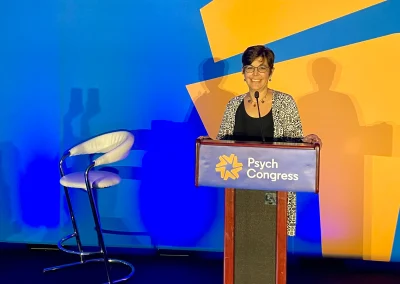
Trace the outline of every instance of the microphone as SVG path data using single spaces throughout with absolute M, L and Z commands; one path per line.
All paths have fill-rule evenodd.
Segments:
M 265 142 L 265 140 L 263 132 L 263 125 L 260 112 L 259 103 L 259 93 L 257 90 L 254 95 L 256 100 L 257 106 L 259 117 L 260 123 L 260 127 L 262 142 Z

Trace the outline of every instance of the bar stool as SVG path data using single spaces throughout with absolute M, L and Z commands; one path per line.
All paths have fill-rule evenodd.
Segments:
M 114 186 L 120 183 L 121 179 L 117 174 L 105 171 L 95 171 L 93 168 L 123 160 L 127 157 L 134 142 L 134 137 L 129 131 L 114 131 L 114 132 L 103 134 L 88 140 L 68 150 L 62 157 L 59 163 L 61 179 L 60 183 L 64 188 L 70 216 L 74 232 L 61 239 L 58 243 L 58 248 L 67 253 L 75 254 L 80 256 L 80 261 L 53 267 L 45 268 L 43 272 L 53 271 L 68 267 L 79 265 L 91 262 L 104 262 L 107 278 L 109 284 L 116 283 L 128 280 L 134 274 L 135 270 L 131 264 L 122 260 L 108 258 L 103 236 L 103 231 L 101 227 L 99 213 L 93 195 L 93 190 L 106 188 Z M 73 210 L 69 192 L 69 188 L 83 189 L 87 192 L 94 220 L 100 251 L 94 252 L 83 252 L 82 245 Z M 94 154 L 103 154 L 96 159 L 88 166 L 84 172 L 75 172 L 65 175 L 63 168 L 63 162 L 69 157 L 80 155 L 92 155 Z M 126 265 L 130 268 L 130 272 L 126 277 L 116 280 L 111 280 L 110 273 L 110 263 L 118 263 Z M 70 250 L 64 247 L 62 243 L 74 237 L 79 251 Z M 85 256 L 94 255 L 99 253 L 103 257 L 92 259 L 85 259 Z

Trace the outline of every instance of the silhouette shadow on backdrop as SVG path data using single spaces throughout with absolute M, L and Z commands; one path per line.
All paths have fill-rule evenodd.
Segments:
M 98 88 L 89 88 L 86 93 L 86 100 L 84 100 L 84 93 L 82 89 L 73 87 L 70 91 L 70 97 L 69 106 L 63 118 L 63 147 L 62 152 L 99 134 L 94 135 L 91 130 L 90 124 L 92 119 L 101 113 L 100 98 L 100 94 Z M 94 222 L 90 208 L 90 204 L 86 192 L 78 189 L 71 189 L 69 190 L 74 211 L 77 221 L 83 243 L 90 239 L 96 239 L 94 228 Z M 82 171 L 88 166 L 96 155 L 83 155 L 72 157 L 66 160 L 65 167 L 65 174 L 75 171 Z M 62 191 L 62 199 L 63 217 L 62 228 L 63 234 L 71 232 L 72 228 L 65 195 L 63 189 L 60 187 Z M 107 204 L 112 204 L 109 206 L 115 206 L 118 188 L 116 187 L 111 190 L 105 192 Z M 115 222 L 114 218 L 109 219 L 103 212 L 102 217 L 102 222 L 107 224 Z M 99 204 L 99 192 L 94 190 L 94 197 L 101 211 L 101 207 Z M 74 123 L 76 120 L 78 123 Z
M 345 255 L 349 253 L 353 255 L 362 255 L 363 249 L 362 237 L 363 233 L 364 155 L 372 155 L 391 156 L 392 150 L 392 127 L 385 123 L 381 123 L 373 126 L 361 126 L 362 114 L 357 109 L 349 95 L 334 91 L 336 84 L 340 78 L 341 66 L 329 58 L 319 58 L 311 63 L 310 79 L 314 87 L 315 91 L 300 98 L 298 104 L 305 133 L 317 133 L 323 141 L 323 149 L 321 153 L 321 173 L 320 186 L 321 220 L 323 217 L 325 226 L 320 229 L 324 240 L 324 251 L 335 249 L 335 253 Z M 299 216 L 305 219 L 299 220 L 298 235 L 304 238 L 312 240 L 316 237 L 318 211 L 316 197 L 303 195 L 304 201 L 299 209 Z M 313 230 L 309 229 L 310 223 L 311 219 Z
M 202 86 L 205 91 L 204 93 L 199 93 L 194 103 L 198 113 L 202 115 L 201 120 L 209 133 L 210 137 L 215 138 L 218 132 L 226 106 L 230 99 L 237 95 L 223 89 L 223 85 L 226 77 L 216 77 L 217 75 L 224 74 L 228 71 L 227 62 L 221 61 L 214 63 L 214 58 L 208 58 L 201 63 L 199 67 L 199 81 L 202 81 Z M 212 81 L 208 79 L 213 78 Z
M 179 123 L 167 121 L 153 121 L 147 147 L 147 151 L 142 160 L 142 177 L 139 192 L 139 203 L 141 217 L 144 225 L 158 246 L 173 246 L 196 247 L 197 243 L 212 226 L 217 213 L 218 191 L 212 188 L 196 188 L 194 184 L 195 164 L 195 141 L 197 137 L 204 134 L 204 129 L 194 107 L 188 121 L 183 123 Z
M 205 119 L 218 127 L 220 123 L 226 104 L 233 95 L 220 87 L 224 79 L 218 81 L 205 81 L 207 91 L 195 100 L 196 107 L 192 106 L 187 115 L 185 122 L 181 123 L 166 121 L 153 121 L 147 140 L 147 151 L 143 158 L 142 165 L 142 177 L 139 195 L 141 216 L 144 224 L 150 234 L 155 240 L 158 246 L 166 246 L 195 247 L 202 238 L 213 226 L 218 214 L 223 214 L 223 208 L 218 207 L 218 204 L 223 204 L 223 191 L 215 188 L 194 187 L 195 165 L 195 144 L 196 138 L 206 133 L 203 123 L 206 124 Z M 213 78 L 213 74 L 219 74 L 221 68 L 226 72 L 226 66 L 224 62 L 214 63 L 212 59 L 207 59 L 202 62 L 199 69 L 199 81 Z M 199 119 L 199 111 L 206 108 L 211 113 L 220 113 L 216 116 Z M 223 232 L 221 228 L 221 234 L 217 234 L 221 239 L 220 245 L 222 249 Z M 140 136 L 136 139 L 140 141 Z
M 218 208 L 218 200 L 224 196 L 218 189 L 208 188 L 198 188 L 194 187 L 195 153 L 195 139 L 201 135 L 205 135 L 205 130 L 196 110 L 192 104 L 184 122 L 180 123 L 168 121 L 153 121 L 149 130 L 141 129 L 131 131 L 135 136 L 135 143 L 131 151 L 145 151 L 141 167 L 127 166 L 105 167 L 98 169 L 114 171 L 120 174 L 123 179 L 140 180 L 140 185 L 138 195 L 139 208 L 143 224 L 148 232 L 133 232 L 109 229 L 107 223 L 113 225 L 119 220 L 102 215 L 102 222 L 106 231 L 124 235 L 150 235 L 152 245 L 165 246 L 179 246 L 196 247 L 199 242 L 215 223 L 217 214 L 223 213 L 223 208 Z M 91 120 L 100 113 L 100 97 L 98 89 L 88 89 L 87 98 L 84 103 L 84 91 L 79 88 L 72 88 L 69 94 L 69 105 L 63 117 L 63 127 L 61 148 L 62 152 L 94 136 L 91 132 Z M 50 159 L 45 155 L 38 154 L 39 158 L 34 160 L 23 174 L 22 186 L 27 186 L 29 181 L 39 178 L 38 169 L 42 172 L 44 167 L 50 179 L 45 185 L 50 196 L 44 201 L 51 202 L 58 207 L 61 201 L 62 209 L 61 228 L 62 234 L 71 232 L 72 227 L 64 194 L 59 182 L 58 162 L 60 157 Z M 72 201 L 83 243 L 95 239 L 94 225 L 86 192 L 78 190 L 70 190 Z M 60 224 L 60 216 L 56 214 L 49 217 L 50 208 L 41 205 L 44 216 L 34 215 L 38 226 L 43 226 L 43 222 L 55 227 Z M 84 169 L 91 160 L 86 156 L 77 156 L 66 161 L 66 173 Z M 208 84 L 208 95 L 222 93 L 224 106 L 232 95 L 220 89 L 220 84 Z M 213 73 L 212 67 L 205 65 L 200 80 Z M 10 188 L 9 181 L 2 177 L 0 181 L 4 188 Z M 106 202 L 113 205 L 115 200 L 111 194 Z M 24 210 L 21 214 L 30 214 L 31 210 L 21 206 Z M 223 235 L 221 230 L 221 243 L 216 249 L 222 248 L 222 239 Z M 33 200 L 32 191 L 26 202 Z M 215 102 L 211 99 L 207 104 L 213 106 Z M 99 196 L 104 193 L 98 193 L 96 200 L 99 201 Z M 219 68 L 222 64 L 217 64 L 215 68 Z M 10 199 L 10 189 L 7 193 Z
M 10 142 L 0 142 L 0 220 L 0 239 L 5 241 L 13 239 L 13 235 L 20 233 L 22 229 L 21 218 L 21 209 L 19 205 L 19 195 L 18 197 L 19 190 L 20 164 L 20 155 L 18 150 L 14 144 Z
M 58 158 L 55 153 L 48 153 L 46 149 L 36 149 L 33 159 L 30 160 L 21 172 L 20 181 L 20 192 L 19 196 L 22 219 L 26 225 L 36 228 L 35 233 L 35 239 L 40 239 L 44 241 L 50 238 L 46 236 L 49 232 L 46 230 L 50 228 L 56 229 L 59 225 L 60 219 L 60 193 L 58 189 L 59 183 L 58 176 L 58 171 L 55 166 L 58 162 Z
M 0 142 L 0 188 L 1 192 L 0 199 L 0 238 L 5 241 L 14 242 L 46 242 L 54 240 L 57 236 L 57 232 L 49 229 L 56 229 L 59 224 L 59 194 L 55 186 L 57 170 L 52 167 L 57 164 L 56 159 L 50 156 L 53 154 L 45 152 L 45 149 L 37 149 L 34 155 L 28 159 L 27 157 L 22 157 L 17 147 L 11 142 Z M 25 143 L 29 143 L 28 139 Z

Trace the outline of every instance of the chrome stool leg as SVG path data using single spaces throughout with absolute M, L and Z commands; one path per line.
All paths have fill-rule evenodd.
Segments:
M 106 246 L 105 248 L 104 238 L 102 232 L 101 227 L 98 210 L 95 201 L 94 201 L 92 189 L 88 181 L 87 177 L 89 169 L 88 169 L 85 174 L 86 178 L 86 182 L 87 190 L 91 207 L 92 212 L 95 224 L 98 240 L 104 260 L 105 267 L 108 281 L 110 283 L 114 283 L 111 281 L 110 272 L 110 268 L 108 256 Z
M 80 253 L 81 262 L 84 262 L 84 255 L 82 254 L 83 250 L 80 237 L 79 234 L 78 228 L 76 222 L 75 216 L 73 210 L 72 203 L 70 198 L 69 189 L 66 187 L 64 187 L 64 190 L 66 198 L 70 216 L 73 227 L 74 233 L 62 239 L 58 244 L 59 249 L 63 250 L 63 251 L 71 253 L 71 251 L 68 251 L 62 247 L 62 243 L 67 240 L 73 237 L 75 237 L 78 248 L 78 249 Z

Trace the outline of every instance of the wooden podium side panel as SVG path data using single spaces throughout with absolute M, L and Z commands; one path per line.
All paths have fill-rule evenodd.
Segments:
M 225 232 L 224 241 L 224 284 L 234 284 L 234 241 L 235 219 L 235 194 L 234 189 L 225 189 L 225 225 L 224 234 Z
M 277 278 L 276 280 L 276 284 L 286 284 L 287 278 L 287 217 L 288 213 L 287 209 L 288 199 L 288 192 L 277 192 L 277 224 L 276 247 L 276 274 Z

